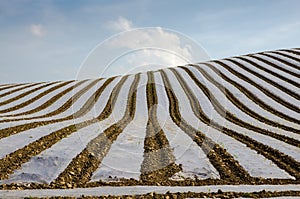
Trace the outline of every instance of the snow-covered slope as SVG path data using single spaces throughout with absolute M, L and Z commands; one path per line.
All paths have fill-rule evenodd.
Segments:
M 168 68 L 161 70 L 103 79 L 62 82 L 46 82 L 35 84 L 11 84 L 0 85 L 0 183 L 2 187 L 12 187 L 15 182 L 21 187 L 31 183 L 31 187 L 50 187 L 63 188 L 110 185 L 178 185 L 247 184 L 299 184 L 300 176 L 300 50 L 291 49 L 260 53 L 190 65 Z

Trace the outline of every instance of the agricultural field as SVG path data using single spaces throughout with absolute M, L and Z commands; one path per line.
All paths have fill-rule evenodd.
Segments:
M 300 197 L 300 49 L 288 49 L 259 53 L 152 71 L 108 78 L 81 80 L 0 85 L 0 197 L 18 197 L 83 196 L 129 196 L 136 195 L 141 198 L 185 198 L 222 197 L 229 198 L 270 197 L 295 198 Z

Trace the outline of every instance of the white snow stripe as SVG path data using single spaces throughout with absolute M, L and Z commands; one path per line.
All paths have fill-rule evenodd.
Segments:
M 10 84 L 1 84 L 0 87 L 1 89 L 4 88 L 11 86 Z
M 258 56 L 273 63 L 277 65 L 280 65 L 285 68 L 291 71 L 292 72 L 300 75 L 300 71 L 288 65 L 274 59 L 267 56 L 265 55 L 270 55 L 274 57 L 278 58 L 284 61 L 286 61 L 290 63 L 300 67 L 300 63 L 296 61 L 284 56 L 279 54 L 266 52 L 266 53 L 256 55 Z M 281 53 L 283 53 L 282 51 Z
M 18 105 L 29 100 L 30 100 L 35 97 L 41 93 L 50 89 L 58 85 L 58 83 L 55 83 L 55 84 L 47 86 L 44 88 L 43 88 L 31 93 L 30 94 L 19 99 L 8 104 L 4 105 L 0 107 L 1 110 L 0 111 L 5 110 L 7 109 Z M 16 113 L 21 113 L 20 109 L 19 109 L 15 111 L 11 111 L 6 113 L 1 114 L 5 116 L 6 115 Z M 39 101 L 42 99 L 37 100 Z M 72 82 L 71 84 L 73 84 Z
M 17 91 L 7 95 L 0 98 L 1 102 L 3 102 L 9 100 L 18 96 L 26 92 L 34 89 L 35 88 L 39 87 L 43 85 L 47 84 L 49 83 L 43 83 L 39 84 L 30 84 L 32 85 L 26 88 L 23 88 L 24 87 L 28 86 L 29 85 L 25 85 L 24 84 L 21 90 Z M 6 105 L 1 105 L 0 108 L 4 107 Z M 12 89 L 12 90 L 19 89 L 19 87 L 17 88 Z M 21 100 L 25 98 L 27 96 L 24 96 Z M 4 93 L 8 92 L 10 91 L 7 91 Z
M 268 136 L 259 133 L 245 128 L 235 124 L 227 120 L 218 113 L 216 112 L 208 98 L 204 95 L 201 91 L 192 81 L 188 81 L 188 84 L 191 90 L 195 95 L 200 104 L 203 109 L 204 113 L 209 116 L 215 121 L 216 121 L 221 125 L 244 135 L 246 135 L 253 139 L 270 146 L 271 147 L 280 151 L 294 158 L 295 160 L 300 161 L 300 155 L 299 157 L 300 149 L 300 148 L 290 145 L 284 142 Z M 225 101 L 227 100 L 223 101 L 224 107 L 229 102 Z M 223 99 L 225 98 L 220 97 L 216 98 Z M 177 89 L 176 92 L 180 92 Z M 293 136 L 297 136 L 296 134 Z
M 205 85 L 209 90 L 211 93 L 211 95 L 215 96 L 219 103 L 224 105 L 223 107 L 230 113 L 234 115 L 238 118 L 246 122 L 255 126 L 275 133 L 278 134 L 291 137 L 295 139 L 300 140 L 300 135 L 295 133 L 278 128 L 261 122 L 245 113 L 237 107 L 228 99 L 226 97 L 217 87 L 203 77 L 195 68 L 191 68 L 191 70 L 195 76 L 200 78 L 204 78 Z M 179 69 L 176 69 L 182 76 L 191 88 L 192 86 L 196 93 L 201 92 L 202 92 L 196 85 L 187 73 L 182 69 L 178 68 Z
M 63 139 L 62 140 L 40 154 L 34 157 L 28 162 L 22 165 L 21 169 L 17 170 L 11 175 L 9 179 L 0 181 L 1 185 L 3 183 L 31 182 L 42 183 L 46 183 L 48 184 L 56 178 L 65 169 L 75 156 L 83 150 L 88 142 L 102 132 L 101 124 L 95 123 L 80 130 Z
M 15 85 L 11 84 L 7 84 L 5 85 L 1 85 L 0 95 L 4 93 L 5 93 L 11 89 L 14 89 L 21 86 L 24 86 L 26 84 L 21 84 Z
M 73 124 L 82 122 L 91 119 L 95 116 L 98 116 L 102 111 L 104 108 L 107 102 L 111 92 L 115 85 L 118 81 L 118 79 L 116 79 L 104 90 L 97 103 L 97 112 L 96 112 L 92 109 L 86 116 L 79 118 L 75 120 L 70 120 L 47 125 L 28 130 L 17 134 L 12 135 L 8 137 L 0 139 L 0 146 L 6 146 L 0 148 L 0 158 L 1 158 L 13 152 L 18 149 L 22 148 L 27 145 L 41 138 L 42 137 L 47 135 L 53 132 Z
M 285 87 L 286 88 L 290 89 L 295 92 L 299 92 L 299 88 L 298 88 L 292 84 L 287 82 L 284 80 L 269 73 L 262 70 L 243 60 L 236 58 L 232 58 L 235 60 L 241 62 L 239 63 L 243 63 L 244 66 L 251 69 L 265 77 L 272 80 Z M 283 71 L 278 68 L 276 68 L 267 64 L 262 61 L 256 59 L 252 57 L 246 56 L 242 56 L 242 57 L 255 63 L 277 74 L 282 76 L 295 82 L 299 82 L 299 78 L 298 78 Z M 255 57 L 262 57 L 258 54 L 256 55 L 252 55 Z M 280 63 L 276 63 L 278 66 L 282 65 L 282 63 L 278 62 Z
M 13 152 L 24 147 L 29 144 L 41 138 L 42 137 L 52 133 L 53 132 L 68 126 L 74 124 L 74 120 L 68 120 L 70 121 L 61 122 L 48 125 L 29 130 L 0 139 L 0 147 L 1 145 L 0 152 L 0 159 Z
M 176 159 L 176 164 L 181 164 L 183 170 L 175 175 L 171 178 L 175 180 L 181 179 L 188 178 L 194 179 L 196 175 L 198 179 L 202 179 L 213 178 L 213 179 L 220 178 L 218 171 L 212 165 L 206 155 L 196 143 L 184 132 L 173 122 L 169 114 L 169 102 L 167 96 L 165 92 L 165 88 L 161 86 L 156 87 L 158 99 L 158 108 L 157 115 L 159 123 L 164 132 L 168 140 L 170 145 L 174 152 L 174 155 Z M 163 82 L 159 73 L 154 73 L 155 81 L 156 85 L 163 85 Z
M 123 85 L 118 96 L 114 109 L 111 115 L 113 119 L 111 124 L 112 124 L 118 121 L 123 117 L 123 113 L 125 112 L 127 104 L 128 98 L 128 94 L 130 89 L 130 85 L 132 84 L 134 79 L 134 75 L 130 75 Z M 98 108 L 96 108 L 97 111 Z M 96 106 L 97 107 L 97 103 Z
M 298 129 L 300 129 L 300 125 L 297 124 L 286 120 L 277 116 L 272 113 L 267 111 L 250 99 L 242 92 L 234 86 L 217 75 L 217 73 L 208 67 L 204 65 L 199 65 L 202 69 L 206 71 L 213 79 L 232 92 L 233 95 L 239 99 L 242 103 L 246 105 L 253 111 L 262 116 L 271 120 L 279 123 L 285 125 Z M 206 84 L 206 83 L 203 78 L 203 76 L 198 73 L 198 70 L 193 67 L 189 67 L 188 69 L 194 73 L 198 78 L 202 78 L 203 79 L 203 83 Z M 253 94 L 255 93 L 252 93 L 254 92 L 247 90 Z
M 281 68 L 288 69 L 290 72 L 299 73 L 297 70 L 279 61 L 267 56 L 264 54 L 256 54 L 251 57 L 244 56 L 244 58 L 247 58 L 255 62 L 261 66 L 274 72 L 289 79 L 295 81 L 293 82 L 297 82 L 300 80 L 297 77 L 282 70 L 281 69 Z M 275 67 L 257 59 L 256 59 L 252 57 L 257 57 L 270 62 L 274 64 L 275 66 Z
M 284 99 L 293 104 L 299 103 L 299 101 L 278 88 L 254 75 L 249 73 L 248 71 L 241 68 L 227 60 L 222 60 L 223 63 L 225 63 L 234 69 L 240 72 L 245 75 L 258 84 L 262 85 L 264 87 L 270 91 L 283 97 Z M 300 88 L 297 87 L 279 78 L 274 76 L 271 74 L 261 70 L 257 68 L 251 64 L 243 60 L 236 58 L 231 58 L 236 61 L 237 61 L 246 67 L 253 70 L 263 76 L 275 82 L 296 93 L 300 93 Z M 252 61 L 258 64 L 258 65 L 262 65 L 265 66 L 266 64 L 260 61 L 250 57 L 246 57 L 247 59 Z M 271 69 L 275 71 L 279 69 Z M 293 79 L 295 78 L 291 78 L 289 79 Z M 284 72 L 279 73 L 280 74 Z
M 127 126 L 112 145 L 108 153 L 104 158 L 98 168 L 93 174 L 91 181 L 100 181 L 98 180 L 107 181 L 114 180 L 122 178 L 128 179 L 132 178 L 138 180 L 141 174 L 140 171 L 143 160 L 143 155 L 144 141 L 146 133 L 146 127 L 148 119 L 147 103 L 146 96 L 146 92 L 147 76 L 144 72 L 141 76 L 137 92 L 136 110 L 134 118 Z
M 71 91 L 62 96 L 62 97 L 50 106 L 36 113 L 31 114 L 30 117 L 42 116 L 58 109 L 65 103 L 70 99 L 72 99 L 73 96 L 82 89 L 86 87 L 90 82 L 91 84 L 92 80 L 85 82 L 79 86 L 75 88 Z M 61 118 L 65 116 L 67 116 L 73 113 L 72 107 L 73 108 L 74 106 L 74 111 L 77 110 L 77 103 L 84 101 L 88 101 L 87 100 L 95 91 L 98 87 L 102 86 L 102 85 L 104 82 L 104 80 L 100 80 L 100 81 L 81 96 L 80 97 L 72 106 L 63 112 L 60 113 L 54 116 L 48 117 L 49 118 L 54 119 Z
M 78 82 L 72 82 L 72 83 L 65 85 L 62 87 L 55 90 L 51 92 L 46 94 L 46 95 L 34 102 L 29 104 L 24 107 L 14 111 L 8 112 L 10 113 L 4 113 L 10 115 L 23 113 L 29 111 L 30 111 L 42 105 L 50 99 L 56 95 L 60 93 L 69 88 L 70 88 L 76 84 Z M 31 114 L 27 114 L 29 115 L 22 116 L 18 116 L 8 117 L 11 118 L 17 118 L 30 117 L 33 115 Z M 56 86 L 55 84 L 54 86 Z
M 20 84 L 12 86 L 14 85 L 11 84 L 6 87 L 14 86 L 12 87 L 4 90 L 2 90 L 0 91 L 0 95 L 2 95 L 2 94 L 10 92 L 16 89 L 18 89 L 22 87 L 25 87 L 29 85 L 35 85 L 32 83 L 28 83 L 30 84 Z M 3 97 L 0 97 L 0 99 L 1 101 Z
M 284 54 L 284 55 L 280 55 L 283 57 L 289 60 L 289 61 L 293 60 L 293 64 L 294 62 L 299 68 L 300 64 L 299 62 L 285 56 L 283 56 L 286 55 L 292 57 L 292 58 L 296 58 L 300 59 L 300 55 L 294 54 L 297 53 L 297 52 L 300 53 L 300 50 L 295 50 L 294 48 L 293 52 L 294 51 L 294 53 L 292 52 L 282 51 L 278 51 L 283 54 Z M 272 54 L 272 55 L 276 53 L 269 52 L 267 52 Z
M 294 178 L 283 170 L 279 168 L 271 161 L 265 158 L 259 154 L 255 151 L 247 147 L 246 145 L 239 142 L 233 138 L 222 133 L 199 121 L 197 117 L 194 114 L 191 106 L 187 106 L 187 104 L 190 104 L 188 99 L 179 83 L 176 78 L 171 72 L 166 70 L 166 72 L 169 78 L 173 88 L 176 88 L 176 96 L 178 99 L 180 106 L 180 111 L 183 118 L 192 126 L 197 129 L 199 129 L 209 138 L 227 150 L 240 164 L 250 175 L 254 177 L 275 178 Z M 211 108 L 210 103 L 205 102 L 203 97 L 200 104 L 203 108 L 203 110 Z M 216 121 L 222 121 L 226 124 L 224 119 L 220 118 Z M 239 133 L 242 129 L 234 129 Z M 213 117 L 215 120 L 217 114 L 214 114 Z M 192 92 L 194 90 L 191 88 Z M 218 122 L 221 124 L 223 122 Z M 268 168 L 267 170 L 264 168 Z M 247 156 L 244 155 L 247 154 Z
M 91 88 L 85 93 L 69 108 L 65 111 L 58 114 L 50 117 L 37 119 L 20 121 L 1 123 L 0 124 L 0 129 L 19 125 L 24 124 L 26 124 L 39 121 L 46 121 L 63 118 L 73 114 L 74 113 L 81 108 L 84 103 L 92 96 L 95 90 L 103 84 L 103 81 L 102 81 L 95 85 Z M 29 115 L 32 116 L 41 116 L 51 112 L 59 108 L 68 100 L 72 98 L 73 94 L 73 92 L 69 92 L 57 101 L 45 109 L 36 113 Z M 84 84 L 74 89 L 74 94 L 86 86 L 85 82 Z
M 265 103 L 283 113 L 290 115 L 291 117 L 298 118 L 300 117 L 300 114 L 299 114 L 292 110 L 280 104 L 268 96 L 264 94 L 261 90 L 258 89 L 254 86 L 250 84 L 244 80 L 236 76 L 230 72 L 220 65 L 214 62 L 209 62 L 228 77 L 232 79 L 240 84 L 245 88 L 250 91 L 258 98 L 265 102 Z M 230 64 L 231 63 L 227 64 L 230 65 Z M 264 85 L 264 83 L 261 84 Z
M 114 116 L 121 113 L 125 112 L 124 100 L 123 99 L 127 100 L 127 98 L 118 97 L 116 103 L 115 109 L 113 110 L 114 114 L 113 114 L 108 118 L 98 123 L 93 124 L 78 131 L 63 139 L 44 151 L 40 154 L 36 156 L 32 157 L 30 161 L 22 165 L 22 168 L 17 170 L 9 176 L 9 179 L 0 181 L 0 184 L 18 182 L 23 182 L 21 183 L 30 182 L 45 183 L 49 183 L 55 179 L 65 169 L 75 156 L 83 150 L 90 141 L 98 135 L 103 132 L 103 130 L 112 124 L 116 118 Z M 133 78 L 129 77 L 127 81 L 124 84 L 119 96 L 128 95 L 130 84 Z M 107 95 L 106 98 L 108 100 L 109 95 Z M 103 108 L 106 105 L 102 105 Z M 46 170 L 43 168 L 47 168 Z
M 218 192 L 219 189 L 223 192 L 241 192 L 248 193 L 264 191 L 268 192 L 293 191 L 300 191 L 300 185 L 209 185 L 207 186 L 118 186 L 108 186 L 89 188 L 62 189 L 53 189 L 19 190 L 0 190 L 0 195 L 6 198 L 13 198 L 36 197 L 82 197 L 82 195 L 89 196 L 106 196 L 110 195 L 113 196 L 136 195 L 141 195 L 150 193 L 165 194 L 168 192 L 172 193 L 185 192 L 207 193 Z

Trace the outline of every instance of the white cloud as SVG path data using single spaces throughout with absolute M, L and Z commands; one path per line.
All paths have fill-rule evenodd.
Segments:
M 143 51 L 147 56 L 150 51 L 151 55 L 155 55 L 155 57 L 159 57 L 170 65 L 182 64 L 182 62 L 176 63 L 173 59 L 169 59 L 169 57 L 161 56 L 162 50 L 168 51 L 172 58 L 176 55 L 181 57 L 179 60 L 191 61 L 201 61 L 199 60 L 195 60 L 192 54 L 193 49 L 189 41 L 183 39 L 186 39 L 181 35 L 174 32 L 169 31 L 159 27 L 157 28 L 153 28 L 137 29 L 129 33 L 125 33 L 118 36 L 110 40 L 107 44 L 110 48 L 114 49 L 123 48 L 130 50 L 145 48 L 156 48 L 156 51 L 152 50 L 151 51 L 145 50 Z
M 110 21 L 107 23 L 107 27 L 112 30 L 115 31 L 127 31 L 134 28 L 132 21 L 129 20 L 125 18 L 120 16 L 116 21 Z
M 180 33 L 158 27 L 159 28 L 147 28 L 133 29 L 133 30 L 120 33 L 102 43 L 94 49 L 85 61 L 82 66 L 80 73 L 78 74 L 80 78 L 106 77 L 126 74 L 134 72 L 169 67 L 204 61 L 210 59 L 206 53 L 197 43 Z
M 44 27 L 40 24 L 31 24 L 30 29 L 31 32 L 34 36 L 41 37 L 45 35 L 45 31 Z

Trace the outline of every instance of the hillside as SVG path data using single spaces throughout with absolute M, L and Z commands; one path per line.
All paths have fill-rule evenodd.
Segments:
M 187 192 L 189 186 L 220 185 L 278 185 L 278 194 L 296 195 L 300 194 L 299 186 L 300 182 L 300 49 L 286 49 L 259 53 L 206 62 L 123 76 L 78 81 L 65 81 L 0 85 L 0 186 L 1 190 L 20 189 L 58 189 L 145 185 L 152 186 L 183 186 L 188 188 L 180 192 Z M 293 188 L 283 188 L 291 185 L 298 185 Z M 131 195 L 129 190 L 126 194 Z

